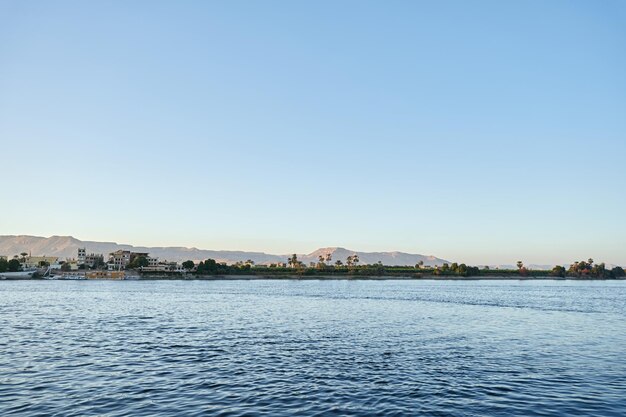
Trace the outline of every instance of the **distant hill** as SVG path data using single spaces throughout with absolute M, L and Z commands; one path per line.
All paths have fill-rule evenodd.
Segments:
M 359 258 L 359 264 L 374 264 L 380 261 L 382 264 L 387 265 L 405 266 L 406 265 L 413 266 L 422 261 L 427 266 L 441 265 L 449 261 L 432 256 L 428 256 L 417 254 L 412 254 L 394 251 L 395 252 L 364 252 L 354 251 L 339 247 L 332 247 L 328 248 L 321 248 L 309 254 L 303 255 L 298 255 L 299 259 L 307 264 L 310 262 L 317 262 L 320 255 L 324 256 L 331 253 L 332 261 L 340 260 L 345 263 L 347 257 L 356 254 Z
M 70 236 L 53 236 L 49 237 L 0 235 L 0 255 L 4 255 L 9 257 L 24 252 L 36 255 L 57 256 L 63 258 L 75 258 L 77 254 L 77 249 L 85 247 L 88 253 L 102 253 L 106 255 L 118 249 L 140 252 L 147 252 L 161 259 L 180 262 L 189 259 L 198 261 L 211 258 L 219 262 L 233 263 L 250 259 L 257 264 L 267 264 L 281 262 L 287 262 L 287 258 L 292 255 L 277 255 L 258 252 L 205 250 L 196 248 L 176 247 L 144 247 L 110 242 L 82 241 Z M 436 257 L 398 252 L 360 252 L 338 247 L 319 248 L 310 254 L 298 254 L 298 258 L 306 264 L 317 261 L 319 255 L 331 254 L 332 262 L 339 260 L 345 263 L 347 256 L 357 254 L 361 264 L 373 264 L 380 261 L 385 265 L 394 265 L 399 266 L 408 265 L 413 266 L 422 260 L 427 266 L 440 265 L 448 261 Z

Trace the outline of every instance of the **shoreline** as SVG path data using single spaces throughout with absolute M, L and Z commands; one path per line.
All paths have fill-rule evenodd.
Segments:
M 568 277 L 564 278 L 547 276 L 530 277 L 496 276 L 471 276 L 467 277 L 457 276 L 438 276 L 432 275 L 419 277 L 407 276 L 347 276 L 325 275 L 310 276 L 284 275 L 208 275 L 206 276 L 194 276 L 191 278 L 181 276 L 175 277 L 145 276 L 134 280 L 138 281 L 178 280 L 185 281 L 240 281 L 263 280 L 287 280 L 291 281 L 296 280 L 309 281 L 313 280 L 326 281 L 405 281 L 495 281 L 499 280 L 520 281 L 550 280 L 553 281 L 621 281 L 625 278 L 615 279 L 582 278 Z
M 554 277 L 550 276 L 520 277 L 506 275 L 492 276 L 439 276 L 431 275 L 419 277 L 409 276 L 348 276 L 326 275 L 304 276 L 292 275 L 181 275 L 147 275 L 126 279 L 94 278 L 77 280 L 73 279 L 18 278 L 9 278 L 1 279 L 0 282 L 5 281 L 243 281 L 266 280 L 305 281 L 416 281 L 624 281 L 626 278 L 615 278 L 611 279 L 599 278 Z

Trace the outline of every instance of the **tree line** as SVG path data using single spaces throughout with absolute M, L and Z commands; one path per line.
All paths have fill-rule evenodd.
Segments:
M 249 259 L 244 262 L 240 261 L 230 265 L 219 263 L 213 259 L 208 259 L 197 264 L 190 259 L 182 263 L 183 268 L 198 275 L 251 275 L 256 274 L 281 275 L 351 275 L 374 276 L 412 276 L 416 277 L 431 276 L 457 276 L 462 277 L 485 276 L 505 276 L 518 275 L 522 277 L 536 277 L 549 276 L 561 278 L 598 279 L 620 279 L 626 276 L 624 269 L 619 266 L 608 269 L 604 263 L 594 263 L 593 259 L 573 262 L 568 268 L 558 265 L 551 270 L 530 270 L 525 267 L 522 261 L 516 261 L 517 270 L 491 270 L 486 266 L 481 268 L 460 263 L 445 263 L 441 266 L 425 266 L 422 260 L 413 267 L 407 266 L 391 266 L 383 265 L 380 261 L 375 264 L 360 264 L 360 260 L 357 254 L 349 255 L 345 261 L 338 260 L 332 261 L 331 253 L 318 256 L 318 262 L 311 262 L 307 265 L 298 258 L 297 253 L 287 258 L 287 262 L 282 262 L 255 266 L 255 262 Z M 22 266 L 25 262 L 27 253 L 22 253 L 21 258 L 16 254 L 12 259 L 0 258 L 0 272 L 17 272 L 22 270 Z M 143 256 L 138 256 L 127 266 L 131 268 L 139 268 L 148 266 L 148 259 Z
M 590 278 L 605 279 L 617 279 L 625 277 L 626 273 L 622 267 L 618 266 L 611 269 L 606 268 L 605 263 L 594 264 L 593 258 L 590 258 L 586 261 L 580 261 L 574 262 L 566 271 L 565 267 L 557 265 L 551 270 L 551 276 L 560 277 Z
M 5 258 L 0 258 L 0 273 L 5 272 L 17 272 L 21 270 L 22 270 L 22 264 L 18 258 L 13 258 L 9 260 Z
M 551 270 L 531 270 L 526 268 L 521 260 L 516 263 L 517 269 L 501 270 L 490 269 L 486 266 L 482 268 L 461 263 L 445 263 L 440 266 L 426 266 L 421 261 L 413 267 L 409 266 L 388 266 L 381 263 L 361 265 L 357 254 L 348 256 L 345 262 L 337 259 L 334 263 L 330 254 L 318 256 L 318 262 L 311 262 L 307 265 L 298 258 L 297 254 L 292 254 L 286 262 L 272 263 L 268 265 L 257 265 L 251 260 L 237 262 L 233 264 L 220 263 L 213 259 L 208 259 L 197 264 L 190 260 L 183 262 L 182 266 L 189 271 L 201 275 L 265 274 L 272 275 L 349 275 L 376 276 L 412 276 L 416 277 L 431 276 L 454 276 L 463 277 L 498 276 L 543 277 L 547 276 L 558 277 L 607 279 L 619 279 L 625 276 L 624 270 L 620 266 L 610 269 L 606 268 L 605 263 L 594 264 L 592 259 L 573 263 L 568 269 L 562 266 L 556 266 Z

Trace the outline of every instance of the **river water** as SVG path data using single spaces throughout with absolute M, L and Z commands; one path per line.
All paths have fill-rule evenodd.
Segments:
M 626 415 L 626 281 L 328 281 L 261 280 L 255 281 L 180 281 L 0 282 L 0 416 L 158 416 L 191 415 L 234 416 L 400 415 L 519 416 Z

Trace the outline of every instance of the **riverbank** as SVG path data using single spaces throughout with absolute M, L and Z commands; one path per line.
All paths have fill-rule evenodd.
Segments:
M 141 281 L 261 281 L 265 280 L 282 281 L 574 281 L 578 282 L 601 281 L 626 281 L 626 278 L 588 278 L 542 276 L 538 277 L 484 276 L 472 276 L 468 277 L 456 276 L 426 276 L 417 278 L 410 276 L 338 276 L 334 275 L 324 276 L 316 276 L 254 275 L 205 275 L 169 276 L 159 275 L 155 276 L 129 277 L 122 279 L 92 278 L 86 279 L 69 279 L 57 278 L 53 279 L 41 278 L 1 278 L 0 282 L 28 281 L 47 282 L 62 281 L 66 282 L 107 281 L 111 282 L 130 281 L 136 282 Z
M 616 279 L 581 278 L 569 277 L 565 278 L 548 276 L 550 275 L 527 277 L 505 275 L 497 276 L 471 276 L 467 277 L 459 276 L 446 276 L 426 275 L 419 277 L 411 276 L 407 275 L 403 276 L 387 276 L 389 275 L 375 276 L 345 275 L 315 275 L 311 276 L 299 275 L 272 275 L 268 274 L 260 275 L 165 275 L 146 275 L 141 276 L 138 280 L 176 280 L 231 281 L 272 280 L 303 280 L 312 281 L 319 280 L 324 281 L 328 280 L 371 281 L 408 281 L 412 280 L 417 281 L 423 280 L 440 281 L 496 281 L 500 280 L 521 281 L 549 280 L 556 281 L 607 281 L 624 280 L 623 278 Z
M 425 275 L 417 277 L 408 275 L 400 276 L 383 275 L 379 276 L 361 275 L 281 275 L 220 275 L 168 274 L 142 274 L 144 275 L 127 277 L 124 281 L 251 281 L 260 280 L 311 281 L 405 281 L 421 281 L 425 280 L 434 281 L 537 281 L 543 280 L 558 281 L 624 281 L 626 278 L 618 278 L 610 279 L 600 278 L 556 277 L 547 275 L 527 277 L 507 275 L 469 276 L 457 276 Z M 79 280 L 73 279 L 48 279 L 40 278 L 11 278 L 1 279 L 0 281 L 123 281 L 121 279 L 93 278 Z

